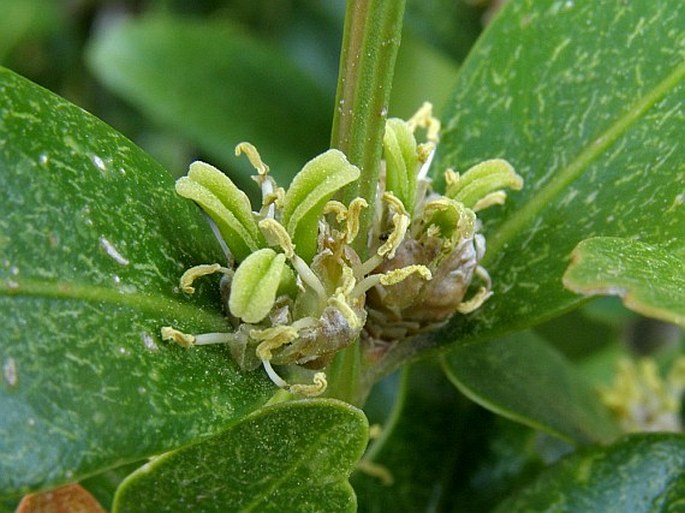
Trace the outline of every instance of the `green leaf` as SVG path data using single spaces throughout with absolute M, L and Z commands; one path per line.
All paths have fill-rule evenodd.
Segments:
M 236 144 L 246 140 L 263 149 L 275 178 L 286 184 L 308 157 L 319 153 L 327 147 L 330 128 L 332 93 L 324 91 L 279 48 L 260 42 L 226 21 L 211 22 L 169 17 L 148 17 L 119 23 L 96 35 L 87 55 L 92 71 L 111 89 L 133 103 L 151 118 L 184 135 L 228 169 L 241 169 L 246 176 L 253 171 L 245 161 L 236 159 L 232 152 Z
M 644 0 L 600 3 L 589 0 L 523 0 L 509 2 L 484 34 L 461 70 L 455 93 L 443 117 L 444 127 L 434 166 L 436 176 L 450 166 L 459 171 L 488 158 L 505 158 L 524 179 L 524 190 L 509 194 L 506 205 L 483 212 L 487 251 L 483 264 L 492 277 L 494 296 L 472 316 L 455 318 L 449 327 L 432 338 L 432 345 L 458 340 L 464 343 L 481 340 L 540 323 L 576 305 L 582 300 L 563 288 L 561 280 L 570 252 L 579 241 L 595 235 L 625 236 L 662 247 L 666 251 L 684 250 L 685 204 L 682 197 L 685 172 L 685 147 L 682 143 L 685 119 L 682 101 L 685 94 L 684 32 L 685 3 Z
M 404 369 L 401 375 L 398 393 L 391 411 L 387 418 L 373 419 L 381 425 L 381 436 L 372 442 L 362 461 L 360 468 L 353 476 L 352 482 L 359 497 L 360 513 L 387 511 L 396 512 L 447 511 L 444 505 L 454 485 L 453 470 L 462 449 L 462 438 L 465 434 L 464 411 L 467 404 L 448 383 L 440 369 L 434 364 L 421 363 Z M 396 380 L 389 382 L 383 382 L 375 388 L 370 398 L 370 405 L 374 406 L 378 401 L 388 401 L 386 388 Z M 382 466 L 386 476 L 370 472 L 368 462 Z M 392 478 L 392 483 L 384 482 L 382 477 Z
M 644 315 L 680 325 L 685 327 L 685 261 L 683 254 L 648 245 L 637 241 L 614 237 L 598 237 L 582 241 L 576 247 L 571 256 L 571 263 L 563 277 L 564 285 L 574 292 L 587 295 L 607 294 L 621 296 L 626 307 Z
M 581 443 L 607 441 L 619 434 L 618 429 L 610 419 L 607 411 L 600 403 L 599 396 L 580 376 L 574 367 L 562 355 L 530 333 L 521 333 L 506 339 L 498 339 L 470 346 L 461 347 L 449 353 L 445 361 L 445 369 L 451 381 L 468 397 L 494 412 L 511 419 L 560 437 L 571 442 Z
M 229 307 L 232 314 L 248 323 L 257 323 L 266 317 L 273 307 L 285 263 L 285 255 L 268 248 L 264 248 L 251 254 L 241 264 L 236 271 L 232 282 Z
M 685 440 L 682 435 L 670 434 L 642 434 L 625 437 L 611 446 L 590 449 L 569 457 L 545 471 L 532 483 L 496 508 L 495 513 L 513 513 L 537 511 L 551 511 L 563 513 L 649 513 L 682 511 L 683 501 L 685 494 Z
M 338 150 L 331 149 L 309 161 L 294 178 L 284 197 L 283 204 L 282 220 L 296 247 L 297 254 L 307 261 L 311 261 L 316 252 L 318 227 L 318 222 L 324 207 L 334 194 L 344 186 L 359 178 L 360 172 L 357 167 L 349 163 L 344 154 Z
M 329 399 L 282 403 L 256 411 L 228 430 L 204 442 L 160 456 L 130 476 L 122 485 L 115 499 L 113 512 L 175 512 L 186 508 L 204 513 L 234 511 L 285 512 L 356 512 L 356 497 L 347 479 L 367 444 L 368 425 L 362 412 L 344 403 Z
M 223 238 L 238 262 L 242 261 L 251 253 L 266 244 L 253 215 L 249 199 L 245 193 L 237 187 L 229 178 L 216 168 L 203 162 L 197 161 L 191 164 L 188 175 L 180 178 L 176 183 L 176 192 L 185 198 L 192 199 L 200 205 L 216 224 Z
M 239 373 L 224 347 L 187 349 L 160 342 L 160 327 L 170 325 L 191 333 L 227 330 L 216 280 L 202 280 L 192 299 L 178 292 L 178 280 L 187 267 L 224 258 L 220 247 L 196 206 L 175 194 L 171 176 L 129 141 L 87 113 L 9 71 L 0 69 L 0 340 L 0 455 L 0 497 L 69 481 L 184 444 L 221 430 L 262 403 L 273 389 L 264 375 Z

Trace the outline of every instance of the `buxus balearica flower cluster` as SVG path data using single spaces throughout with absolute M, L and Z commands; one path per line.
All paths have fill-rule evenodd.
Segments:
M 162 337 L 185 346 L 224 342 L 241 368 L 250 370 L 262 365 L 274 384 L 301 395 L 318 395 L 326 389 L 325 369 L 337 351 L 359 342 L 368 360 L 379 358 L 390 348 L 423 331 L 442 325 L 455 313 L 465 314 L 476 310 L 491 294 L 490 276 L 479 264 L 486 248 L 483 236 L 478 233 L 477 211 L 505 201 L 504 188 L 521 189 L 522 180 L 504 159 L 485 160 L 462 174 L 447 169 L 444 195 L 432 191 L 425 174 L 438 139 L 439 123 L 426 103 L 410 120 L 387 119 L 383 141 L 383 164 L 377 196 L 371 206 L 361 197 L 344 204 L 335 198 L 342 188 L 358 179 L 361 173 L 339 150 L 331 149 L 307 162 L 286 190 L 278 186 L 254 146 L 243 142 L 236 147 L 236 155 L 245 154 L 258 173 L 253 177 L 261 189 L 262 205 L 254 212 L 247 196 L 224 174 L 207 163 L 195 162 L 175 186 L 178 194 L 196 202 L 213 221 L 229 249 L 228 262 L 199 265 L 186 271 L 181 278 L 181 290 L 192 295 L 194 280 L 206 274 L 222 273 L 221 290 L 232 331 L 191 336 L 171 327 L 162 327 Z M 313 371 L 312 383 L 290 385 L 273 367 L 293 364 Z M 373 222 L 369 233 L 360 233 L 360 214 L 367 208 L 373 208 Z M 367 255 L 361 256 L 352 247 L 359 236 L 366 240 Z M 467 299 L 467 290 L 476 276 L 480 287 Z M 426 142 L 417 143 L 416 130 L 424 129 Z

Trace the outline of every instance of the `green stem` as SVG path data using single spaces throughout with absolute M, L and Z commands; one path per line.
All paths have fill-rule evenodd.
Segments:
M 379 175 L 383 134 L 397 53 L 399 47 L 405 6 L 405 0 L 348 0 L 347 4 L 334 118 L 332 132 L 331 146 L 344 152 L 350 161 L 361 169 L 362 174 L 359 180 L 345 189 L 344 199 L 347 203 L 356 197 L 363 197 L 373 207 Z M 368 233 L 374 211 L 370 208 L 362 212 L 360 234 Z M 366 257 L 366 237 L 360 235 L 355 242 L 355 248 L 362 258 Z

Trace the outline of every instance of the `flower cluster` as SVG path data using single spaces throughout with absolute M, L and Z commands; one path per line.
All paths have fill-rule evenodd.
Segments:
M 316 371 L 310 384 L 289 384 L 272 366 L 292 364 L 317 371 L 325 368 L 337 352 L 360 340 L 372 359 L 407 337 L 445 322 L 453 313 L 474 311 L 491 294 L 489 275 L 478 263 L 484 252 L 484 240 L 479 233 L 475 211 L 504 201 L 503 187 L 520 188 L 523 181 L 504 160 L 485 161 L 461 175 L 447 170 L 445 195 L 432 193 L 425 173 L 437 142 L 439 124 L 427 103 L 411 120 L 388 119 L 384 139 L 384 164 L 370 233 L 360 233 L 360 214 L 370 205 L 361 197 L 344 204 L 335 198 L 342 188 L 358 179 L 361 172 L 339 150 L 329 150 L 307 163 L 285 191 L 269 174 L 269 169 L 253 146 L 243 142 L 236 147 L 236 155 L 245 154 L 257 172 L 254 178 L 261 189 L 262 201 L 258 211 L 253 211 L 247 196 L 220 171 L 206 163 L 196 161 L 176 185 L 177 194 L 196 202 L 212 219 L 229 250 L 226 264 L 199 265 L 190 269 L 181 277 L 181 290 L 192 294 L 194 279 L 207 274 L 222 273 L 221 290 L 233 331 L 190 336 L 170 327 L 162 328 L 162 337 L 186 346 L 214 343 L 227 343 L 235 360 L 244 370 L 262 366 L 275 384 L 296 394 L 317 395 L 327 387 L 325 373 Z M 370 256 L 364 260 L 353 248 L 353 241 L 362 236 Z M 467 301 L 465 295 L 475 275 L 484 285 Z M 417 128 L 425 128 L 427 142 L 418 144 L 415 135 Z

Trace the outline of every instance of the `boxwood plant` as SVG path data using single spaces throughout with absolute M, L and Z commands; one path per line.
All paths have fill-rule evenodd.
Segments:
M 107 106 L 89 103 L 152 151 L 170 170 L 105 122 L 6 67 L 0 73 L 0 511 L 164 512 L 512 511 L 631 512 L 677 511 L 685 496 L 685 442 L 680 421 L 685 365 L 678 355 L 685 315 L 685 3 L 678 1 L 513 0 L 490 8 L 488 25 L 472 46 L 466 27 L 481 27 L 475 6 L 393 0 L 350 0 L 338 10 L 308 2 L 275 2 L 277 13 L 256 9 L 259 21 L 249 21 L 245 2 L 207 2 L 191 15 L 177 2 L 149 2 L 141 16 L 116 17 L 104 7 L 92 7 L 105 21 L 91 24 L 84 56 Z M 21 19 L 43 35 L 70 25 L 53 3 L 5 1 L 0 6 L 9 15 L 0 27 L 21 48 Z M 315 53 L 311 33 L 328 42 L 342 33 L 337 85 L 325 75 L 332 58 Z M 415 98 L 449 89 L 439 110 Z M 138 127 L 162 127 L 161 152 Z M 269 24 L 289 10 L 295 10 L 288 30 Z M 415 103 L 410 111 L 394 94 L 393 85 Z M 6 55 L 0 55 L 10 67 L 30 70 Z

